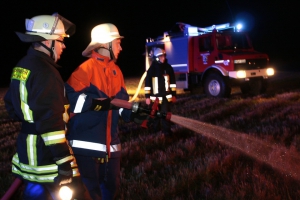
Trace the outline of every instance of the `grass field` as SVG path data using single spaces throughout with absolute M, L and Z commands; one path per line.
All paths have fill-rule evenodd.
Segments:
M 121 181 L 121 187 L 117 199 L 127 200 L 134 199 L 172 199 L 181 200 L 191 199 L 268 199 L 272 200 L 293 199 L 300 199 L 300 182 L 299 175 L 289 173 L 289 169 L 294 172 L 300 168 L 296 161 L 300 159 L 300 73 L 281 73 L 281 76 L 271 78 L 267 94 L 251 97 L 244 97 L 237 87 L 233 89 L 231 98 L 218 99 L 214 98 L 207 98 L 204 94 L 179 91 L 177 101 L 173 106 L 172 115 L 195 120 L 194 124 L 205 123 L 193 130 L 175 123 L 172 124 L 173 136 L 165 136 L 140 127 L 133 123 L 124 123 L 121 119 L 119 123 L 120 136 L 122 144 Z M 4 194 L 13 179 L 10 172 L 10 161 L 15 149 L 15 140 L 18 134 L 20 123 L 9 120 L 5 111 L 2 98 L 6 89 L 2 89 L 0 96 L 0 197 Z M 140 78 L 126 78 L 125 82 L 129 93 L 133 96 Z M 142 89 L 136 100 L 144 102 Z M 17 200 L 21 190 L 14 196 Z M 215 133 L 208 131 L 215 127 Z M 232 138 L 227 134 L 232 130 Z M 249 138 L 256 142 L 249 143 Z M 211 133 L 215 137 L 208 137 Z

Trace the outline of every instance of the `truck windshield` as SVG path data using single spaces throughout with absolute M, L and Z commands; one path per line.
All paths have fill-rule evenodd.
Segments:
M 220 50 L 241 50 L 250 49 L 251 47 L 247 39 L 246 34 L 242 33 L 233 32 L 229 33 L 230 32 L 225 32 L 223 33 L 218 33 L 216 36 L 216 40 L 217 48 Z

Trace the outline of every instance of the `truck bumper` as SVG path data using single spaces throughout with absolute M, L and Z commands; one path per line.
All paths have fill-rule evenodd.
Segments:
M 260 77 L 264 77 L 262 78 L 266 79 L 270 76 L 273 76 L 274 74 L 275 73 L 273 68 L 265 68 L 263 69 L 258 69 L 248 70 L 230 71 L 229 70 L 228 75 L 230 78 L 239 79 L 249 80 L 251 78 Z

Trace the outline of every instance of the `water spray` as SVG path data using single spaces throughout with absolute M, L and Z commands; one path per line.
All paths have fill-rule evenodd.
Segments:
M 286 176 L 289 176 L 295 179 L 300 180 L 299 170 L 300 162 L 300 157 L 299 153 L 291 151 L 283 146 L 276 144 L 272 144 L 256 138 L 244 133 L 242 133 L 206 123 L 191 119 L 175 115 L 172 115 L 170 120 L 174 123 L 184 127 L 209 138 L 215 139 L 219 142 L 228 146 L 234 148 L 251 157 L 270 166 L 274 169 L 276 169 L 281 172 Z
M 221 143 L 238 150 L 243 153 L 263 163 L 264 163 L 281 172 L 286 176 L 288 176 L 298 180 L 300 180 L 299 170 L 300 162 L 300 155 L 296 152 L 288 149 L 278 144 L 272 144 L 244 133 L 239 132 L 221 127 L 206 123 L 191 119 L 176 115 L 166 114 L 160 113 L 157 109 L 157 104 L 154 103 L 151 112 L 147 111 L 153 117 L 164 117 L 172 122 L 209 138 L 214 139 Z M 141 108 L 138 103 L 134 102 L 129 102 L 122 100 L 116 100 L 114 99 L 111 103 L 117 106 L 133 110 L 133 112 L 145 112 L 145 109 Z

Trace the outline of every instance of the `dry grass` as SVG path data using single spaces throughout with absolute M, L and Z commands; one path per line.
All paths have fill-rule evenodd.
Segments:
M 119 125 L 122 146 L 121 187 L 116 199 L 173 199 L 177 200 L 184 199 L 292 199 L 299 199 L 300 193 L 299 181 L 265 162 L 245 154 L 236 148 L 204 135 L 175 124 L 172 124 L 173 136 L 166 136 L 141 128 L 133 123 L 124 123 L 121 119 Z M 173 114 L 189 118 L 235 131 L 251 136 L 262 143 L 275 144 L 288 150 L 286 156 L 299 155 L 300 143 L 300 108 L 299 104 L 300 90 L 300 75 L 295 73 L 272 79 L 267 94 L 254 97 L 243 97 L 238 88 L 234 88 L 231 98 L 223 99 L 207 98 L 201 93 L 180 92 L 177 103 L 173 106 Z M 9 169 L 11 156 L 15 150 L 14 142 L 19 130 L 19 124 L 8 120 L 4 110 L 3 101 L 0 99 L 1 113 L 0 127 L 2 131 L 0 135 L 0 166 L 4 166 L 0 175 L 0 196 L 4 194 L 12 179 Z M 124 80 L 128 90 L 132 97 L 140 77 Z M 144 102 L 143 87 L 136 101 Z M 270 156 L 280 156 L 281 150 L 279 149 Z M 262 152 L 264 151 L 253 144 L 252 148 Z M 284 166 L 287 163 L 278 163 Z

